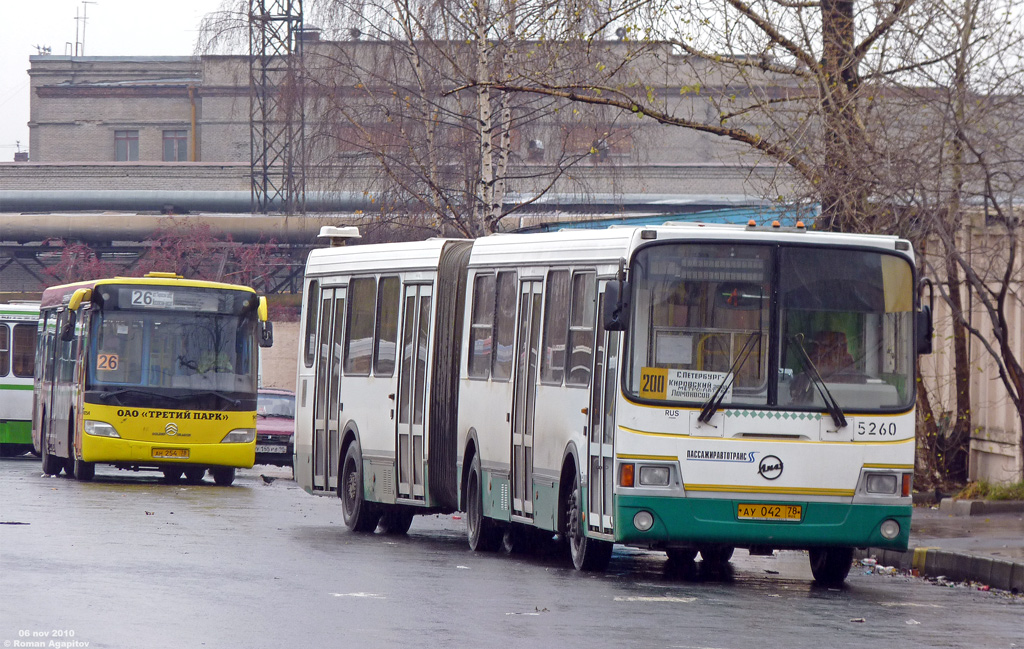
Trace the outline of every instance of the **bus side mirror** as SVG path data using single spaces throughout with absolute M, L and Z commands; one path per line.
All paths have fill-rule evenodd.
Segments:
M 258 342 L 260 347 L 267 348 L 272 347 L 273 343 L 273 325 L 270 321 L 260 322 L 259 333 L 259 340 Z
M 74 340 L 75 334 L 75 330 L 77 318 L 76 312 L 69 310 L 67 313 L 67 318 L 61 329 L 60 335 L 60 339 L 65 342 Z
M 928 305 L 922 305 L 921 309 L 915 313 L 915 324 L 916 348 L 917 354 L 931 354 L 933 350 L 932 337 L 933 339 L 933 324 L 931 307 Z
M 609 282 L 606 287 L 604 297 L 602 318 L 605 331 L 624 331 L 628 328 L 629 300 L 630 291 L 628 282 Z

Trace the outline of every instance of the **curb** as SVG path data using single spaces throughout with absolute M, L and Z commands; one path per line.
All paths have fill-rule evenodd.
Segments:
M 939 504 L 939 511 L 955 516 L 968 516 L 1007 513 L 1015 513 L 1024 512 L 1024 501 L 1000 501 L 943 499 Z
M 1024 593 L 1024 563 L 1007 560 L 947 551 L 932 547 L 921 547 L 903 551 L 876 548 L 855 551 L 855 558 L 875 557 L 880 564 L 895 567 L 903 571 L 917 570 L 919 575 L 932 578 L 943 577 L 952 581 L 971 581 L 1014 593 Z

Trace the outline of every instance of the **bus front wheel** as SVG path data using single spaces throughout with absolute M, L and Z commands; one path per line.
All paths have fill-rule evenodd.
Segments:
M 78 458 L 73 448 L 71 452 L 74 457 L 70 462 L 73 466 L 74 477 L 80 481 L 87 482 L 92 480 L 95 475 L 95 463 L 91 462 L 85 462 Z
M 500 528 L 489 518 L 483 515 L 482 475 L 479 457 L 474 455 L 467 481 L 467 520 L 467 540 L 472 551 L 492 552 L 497 550 L 502 542 L 502 533 Z
M 608 565 L 612 553 L 613 543 L 587 537 L 585 533 L 582 492 L 579 476 L 575 475 L 572 489 L 566 499 L 565 508 L 566 532 L 570 554 L 574 567 L 581 571 L 603 571 Z
M 380 519 L 380 512 L 374 510 L 370 504 L 365 501 L 363 493 L 362 465 L 361 454 L 358 442 L 353 441 L 348 447 L 341 466 L 340 479 L 338 483 L 338 493 L 342 501 L 343 515 L 346 526 L 354 532 L 373 532 L 376 528 Z
M 831 547 L 829 548 L 813 548 L 809 550 L 810 565 L 813 577 L 818 584 L 829 587 L 837 587 L 842 585 L 851 570 L 853 557 L 853 548 L 843 548 Z
M 217 486 L 230 486 L 234 481 L 236 473 L 236 469 L 233 467 L 214 467 L 209 470 Z

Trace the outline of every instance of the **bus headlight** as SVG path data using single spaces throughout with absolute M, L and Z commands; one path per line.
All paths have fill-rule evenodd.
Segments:
M 668 466 L 641 466 L 639 473 L 639 484 L 645 486 L 667 486 L 669 482 L 670 471 Z
M 90 420 L 84 420 L 84 432 L 89 435 L 116 438 L 120 437 L 115 428 L 111 425 L 105 422 Z
M 880 531 L 883 537 L 890 540 L 896 538 L 900 532 L 900 525 L 895 520 L 887 519 L 881 524 Z
M 866 476 L 866 483 L 865 485 L 867 493 L 876 494 L 897 494 L 898 477 L 894 474 L 883 474 L 871 473 Z
M 256 432 L 255 428 L 241 428 L 230 431 L 221 441 L 221 443 L 250 443 L 255 440 Z

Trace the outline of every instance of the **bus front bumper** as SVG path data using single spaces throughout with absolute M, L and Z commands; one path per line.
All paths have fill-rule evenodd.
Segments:
M 143 466 L 196 465 L 213 466 L 224 466 L 240 468 L 252 468 L 255 457 L 255 441 L 250 443 L 180 444 L 155 443 L 89 435 L 82 435 L 82 461 L 98 463 Z
M 754 546 L 801 549 L 816 547 L 876 547 L 906 551 L 909 541 L 912 506 L 832 503 L 824 502 L 779 503 L 761 499 L 717 499 L 634 497 L 619 495 L 616 506 L 616 541 L 625 544 L 653 547 L 689 544 L 713 543 L 744 547 Z M 798 521 L 745 520 L 739 517 L 740 503 L 802 505 L 802 518 Z M 641 511 L 650 512 L 654 522 L 649 530 L 641 531 L 634 525 L 634 517 Z M 896 521 L 900 532 L 889 540 L 881 534 L 882 524 L 888 520 Z

